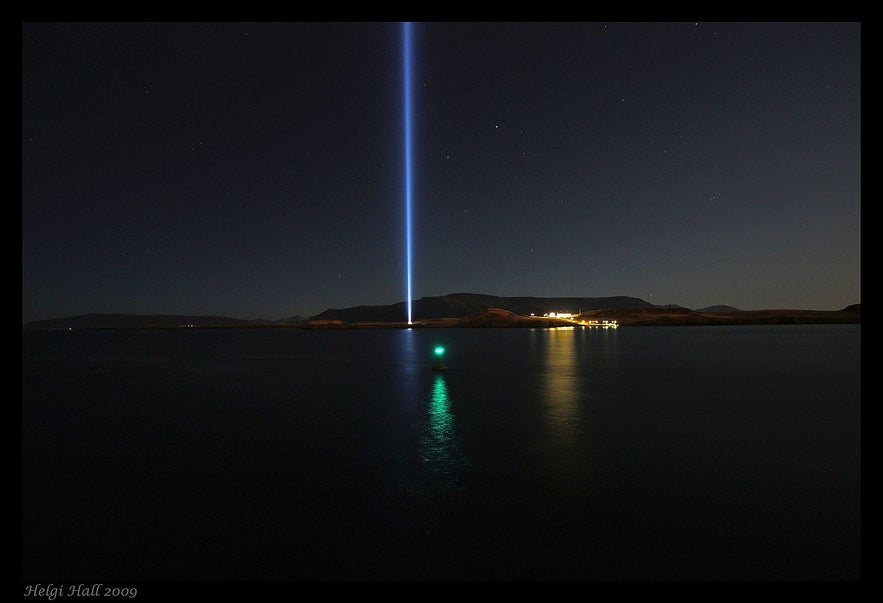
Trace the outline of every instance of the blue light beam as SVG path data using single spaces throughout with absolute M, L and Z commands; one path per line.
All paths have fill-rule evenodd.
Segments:
M 412 324 L 412 81 L 411 23 L 405 21 L 402 25 L 403 51 L 404 134 L 405 188 L 406 247 L 406 300 L 408 325 Z

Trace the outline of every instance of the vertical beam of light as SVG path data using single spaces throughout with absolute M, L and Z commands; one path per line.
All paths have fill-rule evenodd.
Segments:
M 406 242 L 406 299 L 408 324 L 412 324 L 412 167 L 411 162 L 412 116 L 411 79 L 412 75 L 411 24 L 405 21 L 402 25 L 403 51 L 404 134 L 405 188 Z

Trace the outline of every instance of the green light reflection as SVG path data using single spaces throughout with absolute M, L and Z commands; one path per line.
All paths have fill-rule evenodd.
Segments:
M 456 482 L 462 469 L 468 462 L 460 449 L 455 428 L 455 420 L 451 408 L 451 402 L 444 376 L 436 373 L 432 386 L 427 408 L 427 416 L 421 434 L 421 456 L 434 484 L 445 488 L 453 486 Z
M 450 412 L 450 402 L 445 381 L 443 375 L 436 375 L 433 385 L 429 411 L 429 421 L 432 434 L 434 440 L 439 443 L 446 443 L 451 441 L 453 437 L 453 418 Z

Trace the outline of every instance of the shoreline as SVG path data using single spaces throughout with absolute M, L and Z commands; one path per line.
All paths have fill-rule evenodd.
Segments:
M 340 320 L 310 320 L 292 323 L 155 325 L 83 326 L 62 326 L 47 328 L 23 328 L 23 331 L 124 330 L 239 329 L 292 329 L 315 330 L 464 328 L 612 328 L 599 324 L 585 324 L 589 321 L 615 321 L 617 327 L 650 326 L 712 326 L 798 324 L 861 324 L 861 310 L 759 310 L 716 312 L 699 312 L 681 308 L 652 308 L 623 308 L 588 312 L 573 319 L 519 315 L 504 309 L 492 308 L 465 317 L 417 320 L 409 324 L 405 321 L 389 322 L 347 322 Z

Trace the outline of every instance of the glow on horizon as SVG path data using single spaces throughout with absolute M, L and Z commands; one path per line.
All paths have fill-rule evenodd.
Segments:
M 404 22 L 402 27 L 403 41 L 403 80 L 404 102 L 404 139 L 406 230 L 406 299 L 408 324 L 412 324 L 412 183 L 411 148 L 412 130 L 412 118 L 411 81 L 412 77 L 411 26 L 410 22 Z

